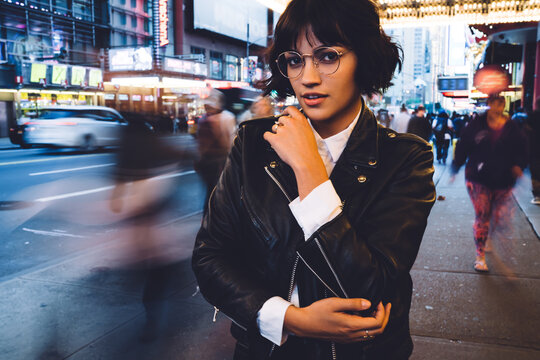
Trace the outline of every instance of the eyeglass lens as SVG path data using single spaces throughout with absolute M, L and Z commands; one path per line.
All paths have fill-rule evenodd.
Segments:
M 287 51 L 280 54 L 277 60 L 278 68 L 283 75 L 288 78 L 294 78 L 300 76 L 305 65 L 305 57 L 312 57 L 315 65 L 320 73 L 323 74 L 328 75 L 336 72 L 339 66 L 340 54 L 336 49 L 328 47 L 322 47 L 316 49 L 312 55 L 308 54 L 302 55 L 294 51 Z

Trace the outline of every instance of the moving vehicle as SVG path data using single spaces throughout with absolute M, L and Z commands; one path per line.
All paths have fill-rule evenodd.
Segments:
M 54 147 L 71 147 L 78 148 L 84 151 L 91 151 L 101 147 L 118 145 L 123 127 L 127 125 L 126 120 L 114 109 L 101 106 L 54 106 L 40 109 L 39 116 L 24 123 L 23 142 L 26 146 L 39 145 Z

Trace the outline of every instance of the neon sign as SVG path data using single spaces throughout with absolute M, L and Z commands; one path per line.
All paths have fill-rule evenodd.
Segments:
M 167 7 L 168 9 L 168 0 L 159 0 L 159 40 L 160 46 L 164 46 L 169 44 L 168 33 L 168 23 L 169 21 Z

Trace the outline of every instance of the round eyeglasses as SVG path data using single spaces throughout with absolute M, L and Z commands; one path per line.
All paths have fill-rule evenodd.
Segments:
M 303 72 L 305 65 L 305 57 L 311 57 L 316 68 L 321 74 L 328 75 L 335 73 L 338 69 L 340 64 L 340 59 L 347 51 L 338 51 L 337 49 L 330 47 L 318 47 L 313 52 L 313 54 L 301 54 L 292 50 L 281 53 L 275 61 L 281 74 L 286 78 L 293 79 L 299 77 Z

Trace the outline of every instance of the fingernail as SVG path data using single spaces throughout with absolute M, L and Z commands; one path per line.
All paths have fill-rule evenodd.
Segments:
M 363 300 L 361 304 L 363 308 L 369 308 L 371 305 L 369 301 L 365 300 Z

